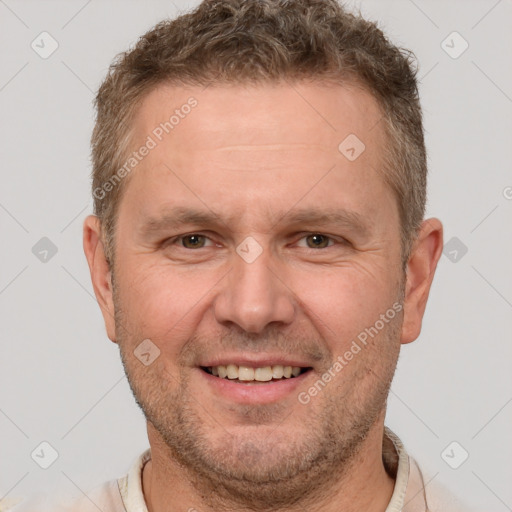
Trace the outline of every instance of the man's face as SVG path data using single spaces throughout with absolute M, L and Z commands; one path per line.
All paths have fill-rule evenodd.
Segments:
M 377 101 L 359 88 L 298 84 L 291 86 L 181 88 L 162 86 L 147 95 L 135 119 L 134 151 L 151 138 L 157 143 L 130 174 L 119 208 L 114 279 L 115 327 L 109 319 L 111 337 L 118 341 L 131 386 L 153 429 L 183 466 L 218 482 L 265 487 L 284 478 L 298 482 L 303 474 L 325 476 L 353 455 L 363 438 L 377 420 L 383 420 L 385 402 L 398 355 L 402 315 L 396 305 L 401 299 L 400 235 L 396 199 L 381 177 L 384 140 Z M 281 365 L 300 368 L 297 377 L 257 381 L 250 380 L 256 367 L 258 378 L 269 379 L 269 371 L 281 374 Z M 151 340 L 146 361 L 161 353 L 150 365 L 143 364 L 133 352 L 145 340 Z M 178 109 L 181 118 L 168 133 L 154 130 Z M 230 364 L 233 380 L 214 375 Z M 192 96 L 198 105 L 181 109 Z

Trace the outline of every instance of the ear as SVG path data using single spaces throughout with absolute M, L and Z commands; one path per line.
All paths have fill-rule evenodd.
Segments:
M 101 233 L 101 223 L 99 218 L 91 214 L 85 219 L 83 227 L 83 247 L 88 263 L 92 282 L 95 294 L 103 316 L 108 337 L 111 341 L 116 342 L 114 314 L 113 291 L 111 277 L 111 270 L 106 258 Z
M 407 265 L 404 304 L 404 313 L 401 338 L 401 343 L 405 344 L 413 341 L 419 336 L 427 301 L 437 264 L 442 253 L 443 245 L 443 228 L 441 222 L 437 219 L 433 218 L 424 221 L 420 228 L 419 234 L 413 246 Z

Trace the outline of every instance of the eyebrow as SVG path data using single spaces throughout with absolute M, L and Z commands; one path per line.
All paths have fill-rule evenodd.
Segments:
M 345 227 L 364 234 L 369 234 L 369 226 L 365 221 L 362 215 L 354 211 L 343 209 L 334 209 L 330 208 L 324 209 L 309 208 L 301 210 L 293 210 L 284 215 L 276 224 L 286 223 L 292 225 L 300 224 L 333 225 L 337 225 Z
M 270 223 L 269 230 L 276 226 L 281 225 L 295 226 L 300 225 L 331 225 L 341 226 L 365 236 L 370 233 L 370 226 L 361 214 L 351 210 L 326 208 L 306 208 L 302 209 L 294 209 L 276 216 L 277 220 Z M 196 225 L 216 227 L 228 227 L 231 222 L 239 216 L 234 216 L 224 221 L 212 211 L 183 207 L 176 207 L 165 211 L 158 217 L 143 217 L 139 230 L 142 234 L 147 235 L 157 234 L 165 230 L 176 229 L 184 225 Z
M 210 211 L 204 211 L 183 207 L 177 207 L 164 211 L 160 216 L 154 217 L 143 217 L 139 230 L 145 234 L 149 234 L 158 233 L 164 230 L 177 228 L 183 225 L 191 224 L 198 225 L 220 225 L 224 224 L 219 217 Z

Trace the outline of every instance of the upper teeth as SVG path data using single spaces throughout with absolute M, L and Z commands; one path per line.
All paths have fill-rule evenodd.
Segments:
M 276 379 L 295 377 L 299 375 L 301 371 L 301 367 L 297 367 L 278 365 L 268 366 L 255 368 L 246 366 L 240 366 L 232 364 L 222 365 L 209 368 L 213 375 L 223 378 L 236 379 L 243 381 L 259 381 L 263 382 L 272 380 L 273 378 Z

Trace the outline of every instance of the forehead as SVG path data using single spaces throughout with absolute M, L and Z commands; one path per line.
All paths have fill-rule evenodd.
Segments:
M 199 200 L 207 197 L 207 206 L 214 211 L 226 210 L 228 197 L 234 211 L 242 212 L 254 202 L 263 205 L 266 212 L 275 210 L 277 201 L 284 208 L 289 208 L 309 189 L 307 200 L 317 203 L 330 198 L 332 207 L 337 200 L 336 193 L 343 192 L 344 199 L 339 207 L 349 207 L 360 200 L 365 191 L 371 196 L 388 195 L 379 176 L 384 138 L 380 121 L 382 115 L 376 99 L 361 87 L 299 82 L 283 84 L 212 86 L 204 88 L 161 85 L 149 93 L 139 107 L 133 126 L 132 148 L 136 150 L 144 145 L 151 146 L 129 177 L 128 196 L 136 196 L 140 214 L 158 210 L 159 204 L 182 201 L 184 194 Z M 377 207 L 370 202 L 363 207 L 369 211 Z
M 323 83 L 296 82 L 290 83 L 251 85 L 246 84 L 200 87 L 184 87 L 161 84 L 145 96 L 139 108 L 132 129 L 137 140 L 151 134 L 156 138 L 173 139 L 184 148 L 198 150 L 197 142 L 201 142 L 201 150 L 217 148 L 220 143 L 231 142 L 240 146 L 249 145 L 265 145 L 270 147 L 276 144 L 314 144 L 330 148 L 335 147 L 350 132 L 368 140 L 368 132 L 373 131 L 372 138 L 379 137 L 380 129 L 373 130 L 383 116 L 375 98 L 363 88 L 356 85 L 338 85 Z

